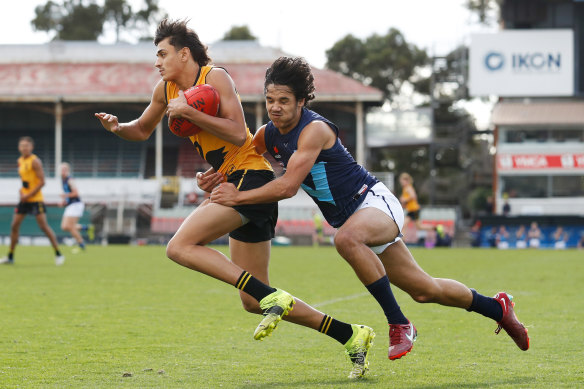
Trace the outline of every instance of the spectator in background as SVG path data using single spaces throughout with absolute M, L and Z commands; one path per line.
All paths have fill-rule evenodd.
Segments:
M 505 226 L 501 225 L 496 235 L 496 245 L 498 249 L 508 249 L 509 247 L 509 234 Z
M 507 193 L 504 193 L 503 195 L 504 203 L 502 209 L 502 213 L 504 217 L 510 216 L 511 208 L 508 197 L 509 197 Z
M 327 243 L 326 239 L 324 235 L 323 223 L 321 215 L 318 210 L 313 210 L 312 213 L 313 218 L 314 230 L 312 236 L 312 241 L 314 247 Z
M 493 248 L 497 247 L 497 228 L 494 226 L 487 232 L 486 237 L 486 238 L 490 248 L 491 247 Z
M 486 237 L 487 241 L 489 245 L 489 247 L 496 248 L 497 246 L 497 239 L 498 231 L 497 227 L 494 226 L 487 232 Z
M 515 236 L 516 238 L 516 248 L 523 249 L 527 247 L 527 234 L 526 229 L 524 225 L 520 225 L 516 232 Z
M 539 248 L 541 240 L 541 231 L 539 227 L 537 222 L 533 221 L 531 224 L 527 234 L 530 249 L 531 248 Z
M 562 226 L 558 226 L 554 232 L 553 234 L 554 244 L 554 248 L 557 249 L 565 249 L 567 246 L 567 242 L 569 238 L 569 234 L 565 231 L 564 230 Z
M 488 197 L 487 195 L 486 202 L 484 208 L 485 214 L 488 216 L 493 214 L 494 204 L 493 196 L 489 195 Z
M 480 228 L 481 230 L 481 224 L 480 220 L 477 220 L 473 225 L 471 228 L 470 234 L 471 238 L 471 247 L 480 247 L 481 241 L 481 233 Z
M 584 249 L 584 233 L 582 233 L 579 241 L 577 245 L 578 249 Z
M 450 234 L 445 230 L 443 225 L 442 224 L 438 224 L 435 228 L 436 236 L 436 242 L 435 247 L 450 247 L 452 244 L 452 238 Z

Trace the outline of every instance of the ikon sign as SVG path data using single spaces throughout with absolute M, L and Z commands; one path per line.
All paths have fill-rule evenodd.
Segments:
M 522 170 L 545 169 L 580 169 L 584 170 L 584 154 L 576 154 L 566 153 L 564 154 L 514 154 L 516 155 L 502 154 L 498 155 L 497 164 L 499 170 Z
M 574 94 L 574 35 L 572 30 L 562 29 L 538 29 L 534 30 L 505 30 L 499 33 L 483 34 L 473 34 L 471 38 L 469 84 L 471 95 L 476 96 L 494 95 L 503 96 L 570 96 Z

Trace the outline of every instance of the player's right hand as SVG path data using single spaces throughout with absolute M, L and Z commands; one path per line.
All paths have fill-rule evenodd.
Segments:
M 103 127 L 108 131 L 114 133 L 120 130 L 120 128 L 117 116 L 116 116 L 106 113 L 100 112 L 102 113 L 95 113 L 95 117 L 97 117 L 100 121 Z
M 211 193 L 214 187 L 215 187 L 226 180 L 223 174 L 211 169 L 205 172 L 199 172 L 196 174 L 197 184 L 201 190 L 206 192 Z

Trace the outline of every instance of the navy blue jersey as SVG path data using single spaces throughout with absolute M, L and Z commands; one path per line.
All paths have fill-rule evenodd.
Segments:
M 313 121 L 322 121 L 329 125 L 337 137 L 335 144 L 329 149 L 321 151 L 307 177 L 303 180 L 302 187 L 318 206 L 328 223 L 334 227 L 338 228 L 350 217 L 361 204 L 365 198 L 364 194 L 379 181 L 360 165 L 355 160 L 343 145 L 338 137 L 338 128 L 331 122 L 313 111 L 303 108 L 300 121 L 296 127 L 287 134 L 282 135 L 271 121 L 265 127 L 265 143 L 267 150 L 285 169 L 291 156 L 297 149 L 298 138 L 305 127 Z
M 72 192 L 69 182 L 70 177 L 65 177 L 67 178 L 62 179 L 62 183 L 64 192 L 68 194 Z M 76 202 L 80 202 L 80 197 L 66 197 L 66 205 L 69 205 Z

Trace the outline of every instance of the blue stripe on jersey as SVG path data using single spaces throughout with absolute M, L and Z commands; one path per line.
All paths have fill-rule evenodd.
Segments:
M 336 205 L 329 185 L 326 170 L 325 168 L 326 162 L 318 162 L 313 166 L 311 170 L 311 174 L 315 189 L 312 188 L 303 183 L 301 185 L 304 190 L 311 196 L 317 199 L 322 202 L 332 203 L 330 204 Z

